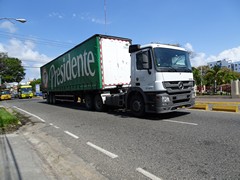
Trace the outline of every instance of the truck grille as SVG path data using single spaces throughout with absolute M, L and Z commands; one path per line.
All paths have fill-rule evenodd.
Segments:
M 194 85 L 194 81 L 165 81 L 164 83 L 163 81 L 163 86 L 166 88 L 168 93 L 171 94 L 177 94 L 187 92 L 191 92 L 192 89 Z

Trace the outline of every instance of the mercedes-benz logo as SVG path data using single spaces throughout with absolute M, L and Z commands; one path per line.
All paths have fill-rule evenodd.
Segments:
M 183 89 L 184 87 L 183 82 L 180 81 L 178 84 L 179 89 Z

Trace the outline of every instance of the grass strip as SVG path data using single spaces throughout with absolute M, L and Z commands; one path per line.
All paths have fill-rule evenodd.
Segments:
M 18 123 L 18 118 L 12 114 L 8 112 L 5 108 L 1 107 L 0 110 L 0 128 L 3 132 L 7 129 L 17 125 Z

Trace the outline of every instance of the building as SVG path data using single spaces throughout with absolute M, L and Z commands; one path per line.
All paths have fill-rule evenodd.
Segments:
M 240 61 L 234 62 L 233 62 L 230 60 L 223 59 L 223 60 L 216 61 L 207 63 L 209 67 L 209 68 L 213 68 L 214 66 L 225 67 L 226 67 L 232 70 L 232 71 L 239 72 L 240 74 Z
M 224 59 L 222 60 L 216 61 L 207 63 L 210 68 L 213 68 L 214 66 L 225 67 L 229 68 L 229 66 L 231 63 L 231 61 Z
M 233 71 L 240 72 L 240 61 L 235 62 L 231 63 L 231 68 Z

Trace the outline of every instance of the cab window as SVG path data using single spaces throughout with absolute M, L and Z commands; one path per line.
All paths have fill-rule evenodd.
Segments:
M 150 69 L 152 68 L 151 61 L 151 55 L 149 50 L 145 51 L 143 51 L 136 54 L 136 64 L 137 70 Z

